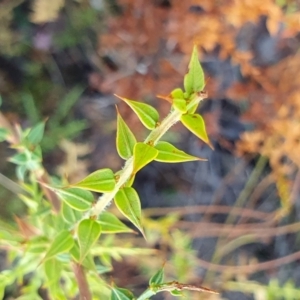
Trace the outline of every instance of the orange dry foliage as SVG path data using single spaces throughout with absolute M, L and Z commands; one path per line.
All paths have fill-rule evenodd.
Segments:
M 138 1 L 120 0 L 124 13 L 109 20 L 106 33 L 99 37 L 99 52 L 104 55 L 109 54 L 117 63 L 119 71 L 109 71 L 105 80 L 99 85 L 97 89 L 108 91 L 114 88 L 113 92 L 129 97 L 133 96 L 137 98 L 153 97 L 152 91 L 166 95 L 175 85 L 180 85 L 182 76 L 186 71 L 186 63 L 193 43 L 199 44 L 200 59 L 205 62 L 209 53 L 215 53 L 220 61 L 229 59 L 232 65 L 239 67 L 243 81 L 233 81 L 227 89 L 220 89 L 218 79 L 209 80 L 207 87 L 209 96 L 213 98 L 226 97 L 236 101 L 246 100 L 248 108 L 243 117 L 245 121 L 251 122 L 255 128 L 255 131 L 245 133 L 239 146 L 240 153 L 260 153 L 268 157 L 278 182 L 300 167 L 300 122 L 300 80 L 298 74 L 300 67 L 300 55 L 295 53 L 298 46 L 296 35 L 300 32 L 300 15 L 294 2 L 286 1 L 285 7 L 281 7 L 272 0 L 233 0 L 213 1 L 209 0 L 165 1 L 156 1 L 144 0 Z M 277 60 L 264 64 L 254 63 L 257 54 L 253 45 L 257 40 L 247 28 L 255 26 L 256 31 L 260 31 L 261 19 L 265 18 L 265 25 L 266 36 L 274 42 L 274 46 L 280 54 Z M 244 47 L 238 44 L 240 31 L 246 29 Z M 158 5 L 164 2 L 169 5 Z

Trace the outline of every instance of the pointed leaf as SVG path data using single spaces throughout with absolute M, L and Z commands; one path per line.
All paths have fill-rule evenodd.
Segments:
M 116 144 L 118 153 L 121 158 L 126 159 L 130 158 L 133 154 L 133 150 L 134 146 L 136 143 L 136 139 L 134 135 L 129 128 L 117 110 L 117 131 Z
M 32 144 L 35 145 L 39 144 L 41 141 L 43 137 L 44 133 L 45 126 L 45 122 L 40 122 L 30 130 L 29 134 L 27 136 L 28 141 Z
M 187 111 L 187 109 L 186 100 L 181 98 L 177 98 L 173 99 L 173 107 L 177 110 L 182 113 L 186 113 Z
M 69 251 L 72 257 L 76 262 L 80 263 L 85 267 L 90 270 L 96 271 L 96 267 L 93 259 L 91 255 L 88 254 L 81 263 L 80 258 L 80 248 L 78 243 L 79 242 L 75 240 L 74 242 L 74 246 Z
M 94 197 L 92 193 L 78 188 L 70 188 L 66 189 L 56 189 L 54 190 L 62 200 L 72 208 L 79 211 L 84 211 L 88 209 L 92 206 L 92 204 L 94 201 Z
M 131 187 L 125 187 L 121 189 L 117 192 L 117 193 L 114 200 L 116 205 L 122 214 L 127 218 L 143 233 L 143 230 L 141 224 L 141 206 L 139 197 L 136 191 Z
M 149 283 L 150 287 L 153 284 L 159 284 L 163 283 L 164 277 L 164 268 L 161 268 L 159 271 L 150 278 Z
M 134 300 L 135 298 L 133 294 L 129 290 L 121 288 L 119 288 L 115 286 L 116 287 L 113 287 L 110 300 Z
M 115 186 L 115 179 L 113 171 L 111 169 L 105 168 L 106 169 L 101 169 L 94 172 L 89 175 L 79 182 L 75 184 L 72 184 L 72 186 L 96 192 L 102 193 L 109 192 L 113 190 Z
M 185 75 L 184 80 L 184 85 L 185 91 L 188 95 L 189 96 L 194 93 L 199 92 L 203 90 L 205 84 L 204 81 L 204 73 L 201 66 L 198 57 L 198 53 L 197 48 L 198 47 L 194 46 L 191 58 L 189 65 L 189 70 L 187 74 Z
M 80 212 L 76 210 L 75 210 L 68 205 L 64 202 L 63 201 L 61 211 L 63 218 L 67 223 L 71 224 L 75 224 L 82 216 Z
M 191 161 L 200 160 L 206 160 L 193 156 L 192 156 L 178 149 L 168 142 L 161 141 L 160 140 L 155 147 L 159 152 L 155 160 L 160 162 L 169 163 L 174 163 Z
M 24 166 L 22 171 L 26 170 L 36 170 L 40 168 L 41 156 L 41 154 L 39 150 L 40 149 L 38 145 L 36 148 L 37 151 L 32 152 L 26 149 L 25 150 L 24 152 L 16 154 L 9 159 L 9 161 L 20 166 Z M 22 172 L 20 173 L 23 174 Z
M 28 241 L 26 251 L 33 253 L 39 254 L 44 253 L 46 252 L 48 247 L 49 247 L 49 240 L 45 237 L 41 236 L 37 236 Z
M 134 148 L 134 154 L 133 169 L 133 173 L 135 174 L 146 165 L 155 159 L 158 154 L 158 150 L 157 150 L 153 147 L 143 143 L 137 143 Z
M 131 108 L 136 114 L 145 127 L 151 130 L 155 128 L 159 118 L 159 115 L 155 108 L 147 104 L 135 101 L 134 101 L 115 95 L 119 98 L 128 104 Z
M 44 268 L 47 278 L 49 282 L 48 285 L 50 285 L 59 280 L 61 276 L 62 267 L 62 263 L 56 259 L 54 258 L 47 260 L 44 264 Z
M 73 237 L 72 236 L 70 232 L 66 230 L 64 230 L 57 234 L 53 241 L 44 258 L 44 261 L 53 257 L 61 253 L 66 252 L 73 247 L 74 243 Z
M 80 262 L 81 260 L 81 263 L 88 253 L 91 247 L 96 243 L 100 236 L 101 232 L 101 225 L 96 221 L 92 219 L 86 219 L 82 221 L 81 221 L 79 225 L 78 226 L 77 233 L 78 241 L 80 249 Z
M 177 297 L 181 297 L 183 294 L 181 291 L 177 290 L 171 290 L 170 292 L 173 296 Z
M 20 165 L 16 167 L 16 174 L 19 180 L 23 182 L 25 181 L 25 177 L 28 171 L 27 167 L 25 166 L 27 165 Z
M 99 275 L 110 272 L 112 271 L 112 267 L 107 267 L 109 266 L 102 265 L 98 263 L 97 263 L 96 267 L 96 271 Z
M 202 140 L 206 143 L 212 148 L 213 148 L 212 144 L 211 144 L 207 135 L 206 130 L 204 119 L 198 114 L 186 114 L 181 116 L 181 121 L 184 126 Z
M 0 128 L 0 142 L 5 141 L 8 135 L 9 135 L 9 131 L 5 128 Z
M 116 216 L 112 214 L 107 212 L 102 212 L 104 213 L 101 213 L 98 219 L 98 223 L 100 224 L 102 229 L 102 233 L 116 233 L 129 232 L 133 232 L 133 230 L 128 227 L 119 220 Z
M 29 158 L 26 152 L 22 152 L 24 153 L 18 153 L 9 158 L 8 161 L 10 161 L 12 163 L 19 165 L 25 165 L 27 162 Z

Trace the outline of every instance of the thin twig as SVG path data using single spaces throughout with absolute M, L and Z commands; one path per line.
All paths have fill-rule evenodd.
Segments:
M 246 217 L 261 220 L 270 220 L 274 218 L 276 212 L 271 212 L 271 213 L 259 211 L 251 209 L 237 207 L 233 207 L 222 205 L 202 205 L 200 206 L 193 206 L 177 207 L 155 208 L 147 208 L 143 210 L 143 214 L 145 217 L 158 216 L 164 216 L 169 213 L 178 213 L 179 215 L 200 214 L 205 214 L 209 207 L 209 214 L 226 214 L 230 213 L 234 215 L 238 215 L 238 216 L 242 215 Z
M 192 237 L 199 237 L 230 236 L 230 238 L 237 237 L 248 234 L 253 234 L 260 238 L 264 238 L 274 236 L 284 235 L 285 234 L 296 233 L 300 231 L 300 222 L 295 223 L 283 226 L 268 228 L 268 224 L 264 223 L 252 224 L 229 225 L 216 223 L 207 222 L 203 222 L 199 223 L 195 226 L 190 222 L 180 221 L 175 224 L 176 227 L 185 228 L 189 230 L 189 235 Z M 209 228 L 209 230 L 206 229 Z
M 26 195 L 27 194 L 25 190 L 19 185 L 1 173 L 0 174 L 0 185 L 1 185 L 12 192 L 12 193 L 17 194 L 22 194 Z
M 265 262 L 246 265 L 238 266 L 222 265 L 213 263 L 200 259 L 197 260 L 199 266 L 204 268 L 215 272 L 228 273 L 235 273 L 240 275 L 243 274 L 251 274 L 257 272 L 279 267 L 285 264 L 291 263 L 295 261 L 300 259 L 300 251 L 294 253 L 281 258 L 276 259 Z

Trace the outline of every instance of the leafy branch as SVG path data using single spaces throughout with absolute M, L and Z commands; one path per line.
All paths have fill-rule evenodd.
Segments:
M 70 280 L 63 271 L 73 272 L 78 287 L 80 296 L 85 299 L 91 299 L 93 295 L 88 282 L 94 278 L 89 275 L 94 274 L 98 278 L 99 272 L 107 272 L 110 268 L 95 262 L 96 253 L 102 253 L 104 261 L 121 254 L 119 247 L 111 247 L 108 254 L 105 245 L 97 242 L 102 239 L 102 234 L 113 234 L 133 231 L 114 215 L 105 210 L 113 201 L 120 212 L 145 236 L 141 220 L 141 205 L 138 193 L 132 186 L 137 172 L 154 160 L 167 163 L 205 160 L 186 153 L 165 141 L 161 141 L 162 136 L 176 123 L 180 122 L 190 131 L 207 144 L 212 147 L 206 132 L 205 124 L 201 115 L 195 113 L 199 104 L 206 96 L 204 90 L 204 75 L 198 59 L 197 47 L 194 47 L 189 66 L 189 70 L 184 79 L 184 91 L 179 88 L 175 89 L 167 96 L 162 97 L 171 103 L 171 111 L 160 123 L 158 111 L 150 105 L 118 96 L 123 101 L 133 110 L 145 127 L 151 131 L 145 141 L 139 143 L 117 109 L 117 129 L 116 148 L 118 153 L 125 161 L 124 168 L 115 173 L 108 168 L 98 170 L 76 183 L 53 185 L 42 165 L 42 153 L 39 145 L 44 137 L 45 122 L 41 122 L 31 129 L 23 131 L 19 127 L 12 129 L 2 120 L 2 126 L 5 130 L 0 131 L 0 140 L 7 140 L 17 150 L 17 154 L 10 158 L 11 162 L 17 165 L 18 178 L 24 182 L 23 187 L 27 193 L 20 196 L 29 209 L 28 213 L 32 217 L 25 221 L 18 218 L 18 225 L 25 238 L 18 236 L 12 242 L 9 233 L 2 234 L 5 238 L 4 245 L 8 244 L 14 249 L 18 245 L 32 260 L 25 272 L 35 272 L 39 278 L 43 278 L 52 297 L 56 299 L 64 299 L 61 290 L 61 279 Z M 175 295 L 180 295 L 182 290 L 190 290 L 214 293 L 214 291 L 206 288 L 180 283 L 176 281 L 163 282 L 163 268 L 150 279 L 149 287 L 137 300 L 145 300 L 159 292 L 167 291 Z M 111 300 L 120 299 L 128 300 L 135 299 L 132 293 L 128 290 L 111 286 Z M 5 277 L 10 279 L 3 282 L 2 287 L 13 282 L 15 275 L 11 272 Z M 95 203 L 93 192 L 104 193 Z M 12 232 L 12 228 L 6 227 L 5 232 Z M 36 267 L 43 265 L 42 272 Z M 45 195 L 48 201 L 42 201 Z M 39 189 L 40 184 L 42 195 Z
M 97 203 L 91 210 L 90 215 L 93 216 L 98 216 L 110 203 L 114 198 L 116 194 L 122 186 L 126 184 L 131 177 L 135 175 L 136 170 L 134 168 L 134 157 L 132 157 L 127 160 L 123 169 L 118 175 L 119 175 L 118 181 L 113 191 L 107 193 L 100 197 Z M 147 145 L 155 146 L 163 135 L 175 124 L 181 119 L 182 114 L 177 110 L 173 110 L 147 137 L 143 143 Z M 205 94 L 201 94 L 195 97 L 187 106 L 187 110 L 191 108 L 195 105 L 199 104 L 199 102 L 205 98 Z M 149 157 L 149 161 L 153 160 L 157 157 L 158 153 L 155 157 Z

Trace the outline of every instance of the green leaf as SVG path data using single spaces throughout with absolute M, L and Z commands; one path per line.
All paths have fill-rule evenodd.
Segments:
M 170 292 L 173 296 L 178 297 L 179 297 L 183 295 L 181 291 L 177 290 L 171 290 Z
M 206 143 L 213 149 L 213 147 L 209 140 L 208 136 L 207 136 L 205 124 L 204 119 L 198 114 L 186 114 L 181 116 L 181 121 L 184 126 L 189 130 L 203 141 Z
M 91 247 L 96 243 L 100 236 L 101 232 L 101 225 L 96 221 L 92 219 L 86 219 L 82 221 L 81 221 L 79 225 L 78 226 L 77 233 L 78 241 L 80 249 L 80 261 L 82 262 L 90 250 Z
M 69 250 L 71 251 L 69 251 L 72 257 L 76 262 L 80 262 L 80 250 L 79 245 L 77 240 L 75 240 L 74 243 L 73 247 Z
M 58 254 L 65 252 L 66 252 L 73 247 L 74 243 L 73 237 L 72 236 L 70 232 L 66 230 L 64 230 L 57 234 L 52 243 L 45 256 L 43 260 L 45 261 L 51 258 L 52 258 Z
M 121 189 L 120 189 L 117 193 L 114 200 L 116 205 L 122 214 L 132 222 L 141 232 L 144 236 L 143 230 L 141 224 L 141 206 L 139 197 L 136 191 L 131 187 L 125 187 Z
M 36 144 L 34 151 L 32 153 L 32 159 L 38 161 L 38 162 L 42 162 L 42 151 L 41 146 L 37 145 Z
M 206 160 L 193 156 L 192 156 L 178 149 L 168 142 L 161 141 L 160 140 L 155 147 L 159 152 L 155 160 L 160 162 L 169 163 L 174 163 L 191 161 L 202 160 Z
M 33 124 L 35 124 L 40 120 L 41 116 L 40 114 L 41 112 L 37 107 L 34 99 L 32 94 L 28 92 L 22 92 L 21 94 L 21 98 L 24 109 L 24 112 L 26 116 L 30 121 Z
M 189 65 L 189 70 L 187 74 L 185 75 L 184 80 L 184 85 L 185 91 L 189 97 L 192 93 L 196 93 L 199 92 L 203 90 L 205 84 L 204 79 L 204 73 L 201 66 L 198 57 L 198 53 L 197 48 L 198 47 L 194 46 L 191 58 Z
M 117 130 L 116 145 L 118 153 L 121 158 L 126 159 L 130 158 L 133 154 L 133 150 L 134 146 L 136 143 L 136 139 L 134 135 L 125 122 L 117 110 Z
M 186 101 L 185 99 L 178 98 L 174 98 L 176 99 L 173 99 L 173 107 L 177 110 L 182 113 L 186 113 L 187 112 L 187 108 Z
M 49 282 L 48 285 L 50 285 L 60 280 L 62 268 L 62 263 L 56 259 L 54 258 L 50 258 L 52 259 L 48 259 L 44 264 L 44 268 L 47 278 Z
M 5 141 L 7 137 L 7 136 L 9 133 L 9 131 L 5 128 L 0 128 L 0 142 Z
M 32 238 L 32 239 L 28 241 L 27 248 L 26 250 L 29 252 L 38 254 L 45 253 L 49 245 L 49 241 L 46 237 L 40 236 L 36 236 L 38 237 Z
M 107 212 L 102 212 L 104 213 L 101 213 L 98 219 L 98 223 L 100 224 L 102 229 L 102 233 L 117 233 L 128 232 L 132 232 L 133 230 L 128 227 L 119 220 L 116 216 L 112 214 Z
M 75 240 L 74 242 L 74 246 L 70 249 L 70 253 L 72 257 L 76 262 L 80 263 L 89 270 L 91 270 L 96 271 L 96 267 L 93 259 L 91 255 L 88 254 L 81 263 L 80 258 L 80 248 L 78 243 L 79 242 Z
M 6 286 L 4 282 L 1 282 L 0 285 L 0 299 L 4 299 L 5 290 Z
M 28 141 L 33 145 L 38 145 L 41 141 L 43 137 L 44 133 L 45 126 L 45 122 L 40 122 L 30 130 L 29 134 L 27 136 Z
M 72 186 L 96 192 L 103 193 L 109 192 L 113 190 L 115 186 L 115 180 L 113 171 L 111 169 L 105 168 L 106 169 L 101 169 L 94 172 L 89 175 L 79 182 L 70 186 Z
M 145 127 L 151 130 L 155 128 L 157 124 L 159 117 L 159 115 L 156 109 L 151 106 L 147 104 L 135 101 L 130 100 L 116 95 L 116 96 L 128 104 L 131 108 L 136 114 Z
M 143 143 L 137 143 L 134 148 L 134 152 L 133 169 L 133 174 L 135 174 L 146 165 L 155 159 L 158 154 L 158 150 L 151 146 Z
M 92 193 L 78 188 L 70 188 L 66 189 L 56 189 L 54 190 L 63 201 L 71 207 L 76 210 L 80 211 L 84 211 L 90 208 L 92 204 L 94 201 L 94 197 Z
M 62 121 L 69 115 L 72 108 L 78 100 L 85 88 L 80 86 L 76 86 L 70 90 L 60 102 L 56 109 L 55 113 L 49 120 L 49 126 L 52 128 L 59 127 L 58 124 Z
M 134 300 L 135 298 L 133 294 L 129 290 L 121 288 L 119 288 L 115 286 L 116 287 L 113 287 L 110 300 Z
M 177 99 L 175 98 L 180 99 L 184 99 L 184 94 L 181 88 L 178 88 L 174 89 L 171 93 L 172 100 L 173 99 Z
M 1 242 L 8 241 L 16 242 L 20 243 L 24 241 L 24 238 L 17 226 L 11 224 L 4 219 L 0 220 L 0 238 Z
M 76 210 L 75 210 L 68 205 L 64 202 L 63 201 L 61 212 L 63 217 L 66 222 L 70 224 L 75 224 L 79 219 L 80 221 L 81 216 L 82 216 L 80 212 Z
M 15 280 L 16 278 L 16 271 L 14 270 L 2 270 L 0 274 L 0 299 L 5 299 L 4 294 L 5 296 L 6 286 L 11 286 Z
M 153 284 L 159 284 L 163 283 L 164 277 L 164 268 L 161 268 L 159 271 L 150 278 L 149 283 L 150 287 Z
M 26 165 L 20 165 L 16 167 L 16 174 L 18 179 L 23 182 L 25 181 L 25 176 L 28 170 L 27 169 Z
M 40 147 L 36 147 L 36 150 L 33 152 L 30 151 L 26 149 L 25 148 L 24 152 L 16 154 L 9 159 L 9 161 L 20 166 L 24 166 L 25 169 L 30 170 L 35 170 L 39 168 L 40 167 L 41 157 Z
M 4 230 L 1 227 L 0 234 L 0 239 L 2 244 L 8 243 L 9 244 L 14 243 L 12 244 L 21 243 L 25 240 L 24 239 L 21 235 L 15 235 L 11 232 Z
M 27 163 L 28 157 L 25 152 L 21 152 L 23 153 L 18 153 L 14 155 L 10 158 L 8 160 L 12 163 L 19 165 L 25 165 Z
M 96 267 L 96 271 L 99 275 L 102 274 L 107 273 L 112 271 L 112 267 L 107 267 L 109 266 L 102 265 L 98 263 L 97 263 Z

